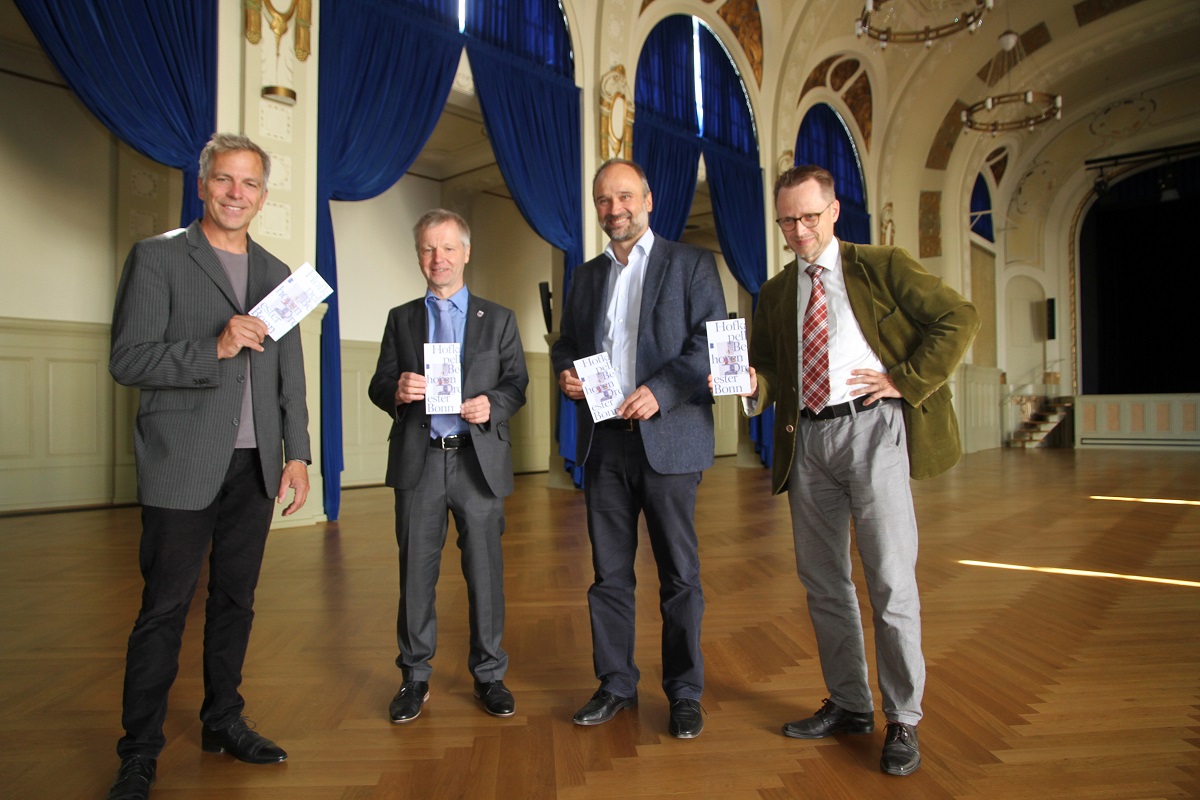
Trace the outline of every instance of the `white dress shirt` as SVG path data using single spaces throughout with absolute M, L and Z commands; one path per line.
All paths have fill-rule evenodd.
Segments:
M 846 382 L 852 377 L 851 371 L 857 369 L 870 369 L 886 373 L 885 367 L 867 342 L 855 317 L 848 298 L 838 239 L 834 237 L 814 262 L 823 269 L 820 276 L 825 292 L 828 316 L 829 338 L 828 352 L 831 392 L 828 405 L 837 405 L 853 400 L 850 392 L 862 389 L 860 385 L 850 385 Z M 810 264 L 798 259 L 799 269 L 797 299 L 798 306 L 797 329 L 798 343 L 803 341 L 803 320 L 812 290 L 812 282 L 805 270 Z M 797 375 L 804 375 L 803 352 L 799 347 Z
M 627 397 L 637 388 L 636 377 L 636 356 L 642 294 L 648 256 L 654 242 L 654 234 L 648 229 L 632 248 L 626 265 L 622 265 L 616 258 L 610 242 L 604 253 L 610 258 L 611 268 L 608 280 L 608 298 L 602 347 L 609 355 L 623 394 Z

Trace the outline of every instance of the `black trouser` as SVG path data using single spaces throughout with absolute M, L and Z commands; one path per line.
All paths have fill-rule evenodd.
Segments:
M 240 718 L 244 703 L 238 689 L 252 623 L 254 595 L 272 516 L 273 499 L 264 492 L 257 449 L 235 449 L 225 479 L 214 501 L 204 509 L 193 511 L 144 506 L 142 512 L 143 529 L 139 556 L 144 585 L 141 609 L 129 639 L 124 687 L 122 723 L 126 733 L 116 746 L 119 757 L 137 754 L 157 757 L 165 744 L 163 729 L 169 691 L 178 671 L 178 658 L 186 619 L 205 555 L 209 552 L 209 578 L 203 644 L 204 701 L 199 716 L 208 727 L 223 727 Z

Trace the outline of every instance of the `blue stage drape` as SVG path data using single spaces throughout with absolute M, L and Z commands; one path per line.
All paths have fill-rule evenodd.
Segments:
M 995 242 L 990 194 L 985 177 L 980 172 L 974 185 L 970 201 L 970 230 L 991 242 Z
M 216 101 L 216 4 L 179 0 L 16 0 L 17 6 L 57 70 L 86 107 L 123 142 L 152 160 L 183 171 L 183 196 L 180 225 L 184 227 L 203 214 L 203 206 L 197 195 L 198 158 L 214 129 Z
M 798 134 L 795 152 L 795 165 L 816 164 L 829 170 L 834 175 L 836 191 L 840 204 L 840 217 L 835 227 L 835 236 L 845 241 L 867 244 L 871 243 L 870 217 L 867 211 L 865 188 L 858 156 L 853 140 L 841 116 L 831 107 L 825 104 L 816 104 L 806 114 Z
M 764 228 L 766 217 L 763 195 L 763 177 L 753 116 L 741 77 L 717 38 L 708 28 L 700 25 L 699 34 L 704 115 L 703 150 L 717 236 L 728 267 L 741 287 L 748 292 L 756 305 L 761 284 L 766 280 L 767 242 Z M 750 420 L 749 435 L 763 464 L 769 466 L 773 458 L 773 429 L 774 407 Z
M 468 0 L 466 26 L 468 55 L 489 140 L 508 189 L 526 222 L 546 241 L 564 252 L 563 295 L 569 289 L 572 270 L 583 261 L 581 114 L 581 90 L 575 85 L 570 35 L 557 0 L 516 0 L 502 4 L 491 0 Z M 561 456 L 576 485 L 582 485 L 582 469 L 575 462 L 577 450 L 575 404 L 559 394 L 557 439 Z
M 650 216 L 650 224 L 655 233 L 671 240 L 679 240 L 684 230 L 695 194 L 700 148 L 694 78 L 693 28 L 690 16 L 672 15 L 659 22 L 647 37 L 639 57 L 635 86 L 636 112 L 633 133 L 633 160 L 643 167 L 653 194 L 654 206 Z
M 361 201 L 383 193 L 400 179 L 419 154 L 439 118 L 451 88 L 463 44 L 462 36 L 446 23 L 456 17 L 446 13 L 446 1 L 400 4 L 383 0 L 338 0 L 335 12 L 324 15 L 319 31 L 321 52 L 319 74 L 317 270 L 335 290 L 322 324 L 321 369 L 322 468 L 325 512 L 329 519 L 337 519 L 340 509 L 340 480 L 343 467 L 340 333 L 336 254 L 330 200 Z

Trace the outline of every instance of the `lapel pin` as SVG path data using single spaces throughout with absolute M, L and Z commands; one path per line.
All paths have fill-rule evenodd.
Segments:
M 482 318 L 483 317 L 485 312 L 482 310 L 478 310 L 477 312 L 477 316 L 478 318 Z

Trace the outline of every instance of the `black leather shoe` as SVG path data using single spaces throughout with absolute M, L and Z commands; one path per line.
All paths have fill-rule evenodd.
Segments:
M 156 759 L 141 755 L 132 755 L 123 758 L 116 779 L 107 796 L 107 800 L 148 800 L 151 786 L 156 782 Z
M 888 774 L 900 776 L 909 775 L 920 766 L 921 760 L 916 726 L 890 721 L 889 720 L 880 764 L 882 771 Z
M 510 690 L 504 685 L 503 681 L 494 681 L 486 683 L 474 682 L 474 695 L 480 699 L 486 712 L 496 717 L 511 717 L 515 711 L 515 700 Z
M 821 708 L 812 716 L 802 720 L 786 723 L 783 727 L 783 734 L 792 738 L 811 739 L 824 738 L 838 733 L 857 734 L 869 734 L 874 731 L 873 712 L 852 712 L 842 708 L 826 698 Z
M 675 699 L 670 701 L 670 716 L 668 730 L 671 736 L 683 739 L 696 738 L 702 732 L 704 725 L 701 707 L 699 701 L 692 699 Z
M 598 690 L 586 704 L 574 715 L 573 720 L 575 724 L 587 726 L 602 724 L 611 720 L 621 709 L 637 707 L 637 695 L 630 697 L 620 697 L 603 690 Z
M 423 705 L 429 698 L 429 687 L 427 682 L 421 681 L 404 681 L 402 685 L 390 703 L 389 712 L 391 721 L 397 724 L 406 723 L 415 719 L 420 715 Z
M 202 730 L 202 751 L 213 753 L 227 753 L 241 761 L 253 764 L 266 764 L 282 762 L 287 758 L 286 752 L 275 743 L 250 729 L 244 716 L 227 727 L 220 729 L 213 729 L 205 725 Z

